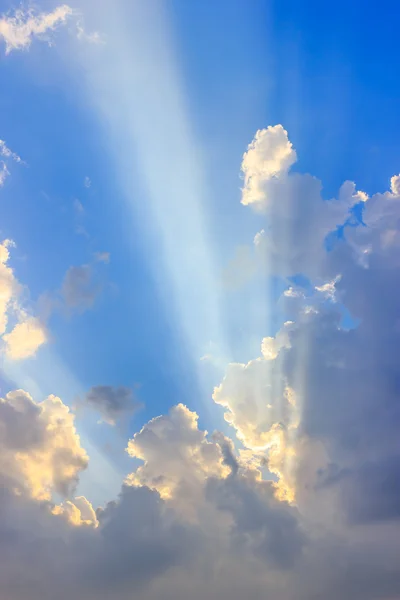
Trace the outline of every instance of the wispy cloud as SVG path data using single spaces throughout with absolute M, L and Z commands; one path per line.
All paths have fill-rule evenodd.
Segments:
M 8 147 L 5 141 L 0 139 L 0 156 L 1 156 L 7 159 L 11 159 L 18 163 L 19 163 L 23 162 L 19 155 L 14 152 L 9 148 Z
M 49 12 L 40 12 L 32 8 L 20 9 L 3 15 L 0 19 L 0 38 L 5 42 L 5 51 L 7 55 L 16 50 L 21 50 L 28 49 L 35 39 L 46 42 L 50 45 L 53 43 L 53 35 L 55 31 L 67 24 L 69 20 L 74 19 L 74 28 L 77 39 L 94 44 L 104 43 L 104 40 L 100 33 L 95 31 L 90 33 L 86 31 L 81 14 L 66 4 L 62 4 Z
M 18 154 L 15 153 L 9 148 L 4 140 L 0 139 L 0 155 L 4 160 L 0 161 L 0 187 L 3 185 L 6 179 L 10 174 L 9 170 L 7 166 L 7 161 L 13 161 L 19 163 L 24 163 Z
M 66 23 L 68 18 L 72 16 L 73 12 L 72 8 L 64 4 L 47 13 L 43 12 L 38 13 L 32 8 L 25 10 L 19 9 L 12 14 L 4 15 L 0 18 L 0 37 L 4 40 L 6 47 L 6 55 L 15 50 L 27 49 L 35 38 L 51 43 L 51 33 Z

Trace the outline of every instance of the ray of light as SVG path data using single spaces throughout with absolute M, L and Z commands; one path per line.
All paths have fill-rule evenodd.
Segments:
M 162 3 L 154 1 L 129 3 L 129 15 L 124 15 L 122 3 L 108 0 L 101 4 L 86 2 L 87 11 L 96 11 L 96 25 L 106 38 L 105 46 L 92 48 L 79 57 L 86 70 L 87 94 L 107 132 L 110 157 L 117 167 L 117 173 L 125 199 L 129 218 L 141 218 L 147 236 L 160 237 L 156 246 L 146 257 L 154 266 L 154 274 L 175 325 L 181 333 L 186 351 L 201 379 L 199 361 L 211 339 L 217 345 L 224 358 L 228 358 L 221 316 L 220 289 L 207 232 L 207 188 L 201 164 L 201 156 L 192 130 L 184 93 L 177 66 Z M 133 165 L 137 165 L 145 190 L 145 199 L 137 199 L 137 176 Z M 165 292 L 165 273 L 172 290 L 170 297 Z

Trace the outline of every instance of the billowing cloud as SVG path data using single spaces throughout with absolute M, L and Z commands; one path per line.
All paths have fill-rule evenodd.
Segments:
M 345 182 L 339 191 L 338 197 L 330 200 L 323 199 L 321 193 L 322 183 L 312 175 L 293 172 L 289 170 L 298 159 L 286 132 L 280 124 L 257 132 L 243 157 L 242 168 L 244 179 L 244 186 L 242 192 L 242 203 L 265 215 L 269 225 L 255 235 L 254 242 L 255 261 L 260 273 L 288 277 L 299 274 L 315 277 L 320 270 L 325 250 L 325 241 L 328 235 L 351 218 L 351 210 L 357 203 L 365 203 L 368 197 L 364 192 L 356 190 L 353 182 Z
M 134 398 L 132 389 L 122 386 L 117 387 L 101 385 L 91 387 L 85 396 L 84 403 L 100 413 L 104 422 L 114 426 L 116 422 L 134 413 L 141 405 Z
M 88 465 L 88 457 L 80 444 L 80 440 L 74 425 L 74 416 L 60 398 L 50 396 L 41 402 L 35 402 L 30 395 L 22 390 L 7 393 L 0 401 L 0 443 L 1 447 L 0 470 L 2 476 L 13 482 L 13 488 L 20 492 L 25 492 L 37 499 L 51 500 L 53 492 L 66 496 L 73 490 L 77 483 L 79 472 Z
M 225 464 L 224 459 L 220 446 L 214 442 L 207 440 L 207 433 L 199 430 L 197 424 L 199 416 L 180 403 L 171 409 L 169 415 L 157 417 L 144 426 L 128 443 L 127 451 L 131 456 L 142 460 L 145 463 L 127 478 L 131 485 L 145 485 L 158 491 L 162 497 L 169 498 L 185 489 L 193 488 L 197 493 L 207 477 L 215 475 L 222 477 L 228 475 L 230 471 L 229 467 Z
M 268 199 L 264 185 L 272 179 L 287 176 L 289 169 L 297 161 L 297 156 L 292 144 L 288 138 L 287 131 L 280 125 L 270 126 L 266 129 L 258 130 L 254 138 L 243 157 L 242 166 L 242 170 L 244 178 L 244 187 L 242 191 L 242 203 L 245 205 L 255 205 L 268 203 Z
M 290 280 L 278 306 L 284 315 L 275 336 L 260 336 L 260 352 L 246 362 L 229 364 L 222 382 L 214 388 L 213 399 L 224 410 L 231 438 L 217 431 L 210 435 L 199 427 L 199 416 L 182 403 L 148 422 L 128 441 L 127 452 L 136 461 L 117 498 L 95 511 L 88 497 L 75 496 L 74 487 L 88 460 L 75 429 L 73 415 L 60 399 L 51 396 L 39 404 L 23 391 L 9 392 L 0 404 L 0 576 L 2 590 L 9 600 L 40 600 L 44 597 L 128 600 L 133 595 L 139 600 L 197 600 L 216 597 L 226 600 L 272 598 L 279 600 L 339 599 L 392 600 L 400 596 L 399 427 L 399 371 L 400 316 L 398 273 L 400 266 L 400 189 L 395 175 L 386 191 L 369 197 L 347 181 L 333 201 L 322 200 L 319 182 L 308 176 L 289 172 L 296 155 L 282 127 L 261 131 L 249 149 L 244 168 L 248 196 L 268 213 L 271 226 L 256 236 L 255 248 L 265 244 L 264 265 L 282 253 L 282 260 L 268 270 L 286 279 L 302 273 L 304 280 Z M 17 283 L 8 262 L 9 242 L 1 246 L 0 285 L 5 331 Z M 92 403 L 108 415 L 125 407 L 127 396 L 113 388 L 93 388 Z M 326 234 L 348 219 L 344 237 L 333 236 L 331 245 L 324 244 Z M 362 226 L 358 223 L 350 207 L 362 202 Z M 351 327 L 342 325 L 344 307 L 356 321 Z
M 51 38 L 50 35 L 59 27 L 65 24 L 67 20 L 73 13 L 72 9 L 68 6 L 64 4 L 47 13 L 43 12 L 38 13 L 31 9 L 25 10 L 19 9 L 14 12 L 14 14 L 4 15 L 0 18 L 0 39 L 4 40 L 6 47 L 6 54 L 8 54 L 13 50 L 19 50 L 29 48 L 34 38 L 50 42 Z

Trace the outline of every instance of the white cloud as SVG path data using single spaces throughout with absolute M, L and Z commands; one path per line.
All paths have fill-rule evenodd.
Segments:
M 312 278 L 319 273 L 324 256 L 324 245 L 326 237 L 350 217 L 349 211 L 355 204 L 362 202 L 367 204 L 368 195 L 361 191 L 357 191 L 353 182 L 345 182 L 339 191 L 338 199 L 324 200 L 321 194 L 322 186 L 320 181 L 310 175 L 292 172 L 290 168 L 298 159 L 286 132 L 280 124 L 257 132 L 243 158 L 242 169 L 245 184 L 242 193 L 242 203 L 266 215 L 268 226 L 255 235 L 254 240 L 255 257 L 254 262 L 260 273 L 288 277 L 301 273 Z M 246 264 L 246 273 L 250 270 Z
M 287 132 L 280 124 L 276 126 L 257 131 L 253 140 L 249 145 L 247 151 L 244 155 L 241 168 L 244 176 L 244 187 L 242 193 L 242 203 L 246 205 L 253 204 L 262 204 L 269 201 L 265 195 L 264 184 L 271 179 L 281 177 L 286 175 L 291 167 L 297 160 L 296 152 L 288 138 Z
M 19 9 L 12 15 L 3 15 L 0 19 L 0 39 L 2 38 L 6 45 L 6 54 L 8 54 L 13 50 L 19 50 L 28 48 L 34 39 L 49 41 L 50 39 L 49 34 L 54 31 L 60 26 L 66 23 L 67 19 L 73 14 L 72 8 L 64 4 L 47 13 L 43 12 L 37 13 L 32 9 L 25 10 Z
M 5 351 L 7 357 L 13 360 L 22 360 L 34 356 L 39 348 L 47 341 L 47 333 L 42 323 L 37 318 L 30 316 L 26 316 L 22 322 L 16 324 L 14 328 L 8 333 L 3 335 L 3 340 L 6 346 Z
M 0 172 L 0 187 L 3 186 L 5 181 L 9 174 L 9 172 L 5 163 L 3 162 L 1 163 Z
M 391 179 L 391 191 L 393 195 L 400 196 L 400 173 L 399 175 L 393 176 Z
M 10 255 L 9 248 L 14 246 L 14 243 L 10 240 L 5 240 L 0 245 L 0 335 L 3 335 L 6 329 L 8 321 L 8 314 L 9 310 L 12 306 L 13 301 L 18 295 L 20 291 L 20 287 L 15 277 L 12 269 L 8 264 Z
M 89 33 L 86 31 L 82 22 L 78 20 L 77 25 L 77 35 L 78 39 L 94 44 L 104 44 L 104 38 L 100 33 L 96 31 Z M 85 187 L 90 187 L 91 183 L 89 177 L 85 177 L 85 181 L 84 183 Z
M 31 315 L 20 306 L 20 298 L 22 287 L 16 278 L 13 270 L 8 264 L 10 256 L 9 249 L 15 245 L 11 240 L 5 240 L 0 245 L 0 334 L 4 345 L 3 350 L 6 356 L 13 360 L 21 360 L 33 356 L 36 352 L 47 340 L 46 330 L 40 320 Z M 16 318 L 17 322 L 13 327 L 9 328 L 10 317 Z
M 15 153 L 8 148 L 5 142 L 5 141 L 0 139 L 0 156 L 1 156 L 7 159 L 11 159 L 18 163 L 19 163 L 23 162 L 21 158 Z

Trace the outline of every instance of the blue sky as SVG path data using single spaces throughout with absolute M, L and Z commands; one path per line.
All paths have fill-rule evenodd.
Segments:
M 72 565 L 73 576 L 54 563 L 54 578 L 37 577 L 28 600 L 44 597 L 38 581 L 61 600 L 82 596 L 79 557 L 81 548 L 90 548 L 96 562 L 82 566 L 104 574 L 104 589 L 84 580 L 88 600 L 118 589 L 123 600 L 136 583 L 140 600 L 185 599 L 193 581 L 198 581 L 199 596 L 257 600 L 264 587 L 275 599 L 346 598 L 393 600 L 400 595 L 398 568 L 392 559 L 399 549 L 385 527 L 398 534 L 398 371 L 398 269 L 400 88 L 397 2 L 292 1 L 78 0 L 64 5 L 52 0 L 18 6 L 0 0 L 0 317 L 0 469 L 0 482 L 8 492 L 0 501 L 10 523 L 27 514 L 28 540 L 46 530 L 57 548 L 68 534 L 75 556 L 61 554 L 60 564 Z M 54 585 L 65 577 L 78 585 L 63 597 Z M 343 546 L 349 571 L 332 560 Z M 40 574 L 53 550 L 37 552 Z M 9 600 L 27 600 L 10 581 Z M 367 576 L 372 568 L 378 590 L 375 595 Z M 14 570 L 26 572 L 25 553 Z M 0 565 L 4 539 L 0 512 Z

